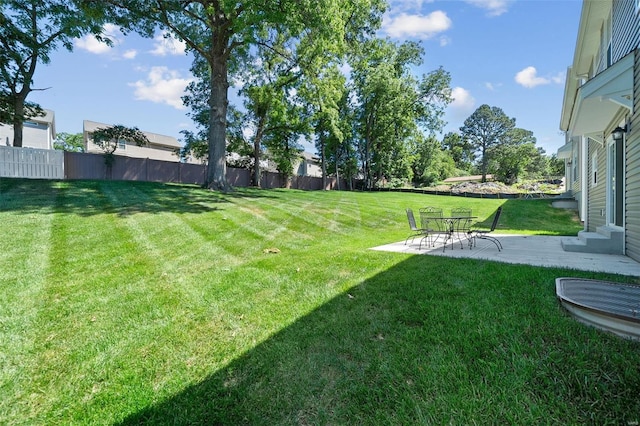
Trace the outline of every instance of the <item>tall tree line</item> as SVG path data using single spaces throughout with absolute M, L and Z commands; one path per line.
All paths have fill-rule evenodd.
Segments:
M 28 102 L 37 63 L 48 63 L 51 52 L 60 46 L 71 49 L 73 39 L 89 32 L 108 43 L 101 26 L 108 22 L 149 37 L 162 30 L 183 41 L 194 56 L 192 71 L 195 78 L 183 100 L 199 130 L 185 133 L 183 154 L 207 159 L 206 187 L 227 191 L 226 164 L 231 160 L 253 169 L 253 184 L 260 185 L 261 166 L 268 157 L 287 177 L 293 173 L 292 166 L 302 150 L 301 140 L 313 141 L 320 155 L 324 178 L 331 173 L 349 183 L 360 177 L 365 188 L 393 182 L 427 185 L 455 173 L 465 173 L 477 166 L 483 175 L 495 168 L 507 179 L 516 179 L 524 167 L 512 158 L 536 154 L 534 137 L 495 107 L 482 106 L 465 123 L 460 135 L 448 134 L 440 144 L 435 137 L 445 126 L 442 116 L 451 99 L 450 74 L 441 68 L 417 77 L 413 71 L 422 64 L 423 48 L 415 42 L 396 43 L 375 36 L 387 3 L 383 0 L 254 0 L 237 1 L 209 0 L 9 0 L 0 2 L 0 121 L 14 125 L 14 146 L 21 146 L 22 124 L 24 120 L 41 112 L 39 106 Z M 233 82 L 244 100 L 243 105 L 229 105 L 228 90 Z

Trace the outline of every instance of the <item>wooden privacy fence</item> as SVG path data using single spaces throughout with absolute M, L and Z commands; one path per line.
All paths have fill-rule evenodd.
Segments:
M 202 185 L 205 179 L 206 165 L 155 160 L 122 156 L 115 156 L 115 161 L 110 168 L 106 166 L 104 155 L 29 148 L 0 147 L 0 177 L 51 179 L 125 180 L 193 184 Z M 277 173 L 263 171 L 261 179 L 261 188 L 286 188 L 310 190 L 323 190 L 322 178 L 305 176 L 294 176 L 287 180 Z M 227 179 L 230 185 L 237 187 L 248 187 L 251 183 L 251 171 L 246 169 L 227 167 Z M 327 178 L 327 189 L 336 189 L 336 178 Z
M 100 154 L 65 152 L 65 179 L 123 180 L 184 183 L 201 184 L 204 180 L 204 167 L 199 165 L 122 156 L 114 156 L 115 160 L 109 169 L 106 165 L 104 155 Z
M 64 152 L 65 174 L 64 179 L 92 179 L 127 180 L 161 182 L 182 183 L 202 185 L 205 179 L 206 169 L 204 165 L 155 160 L 122 156 L 115 156 L 115 161 L 110 169 L 106 167 L 104 155 L 84 153 Z M 271 172 L 263 172 L 261 179 L 261 188 L 286 188 L 312 190 L 323 190 L 322 178 L 305 176 L 294 176 L 288 180 L 284 179 L 280 174 Z M 246 169 L 227 167 L 227 180 L 230 185 L 237 187 L 248 187 L 251 183 L 251 171 Z M 336 189 L 336 178 L 327 178 L 327 189 Z
M 64 179 L 64 151 L 29 148 L 21 148 L 6 146 L 0 146 L 0 177 L 28 178 L 43 179 Z

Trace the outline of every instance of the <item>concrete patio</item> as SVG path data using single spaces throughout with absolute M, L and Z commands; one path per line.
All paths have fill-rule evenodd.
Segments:
M 416 237 L 412 244 L 411 240 L 406 244 L 402 241 L 372 248 L 372 250 L 451 257 L 481 259 L 516 264 L 523 264 L 548 267 L 558 267 L 586 271 L 605 272 L 640 277 L 640 264 L 627 256 L 589 253 L 565 252 L 561 246 L 561 239 L 567 237 L 491 234 L 500 240 L 504 249 L 499 252 L 495 244 L 489 241 L 478 239 L 476 247 L 469 249 L 468 245 L 464 244 L 461 250 L 459 241 L 455 241 L 452 250 L 450 242 L 444 252 L 441 243 L 431 247 L 423 243 L 420 250 L 419 245 L 420 237 Z

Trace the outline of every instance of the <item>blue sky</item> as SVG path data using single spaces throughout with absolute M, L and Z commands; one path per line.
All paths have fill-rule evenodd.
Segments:
M 555 153 L 564 142 L 559 126 L 566 69 L 573 58 L 582 0 L 392 0 L 379 35 L 396 41 L 411 40 L 420 41 L 425 51 L 423 65 L 415 71 L 419 74 L 427 73 L 441 66 L 451 74 L 454 101 L 447 109 L 445 131 L 457 131 L 476 108 L 483 104 L 500 107 L 510 117 L 515 118 L 518 127 L 533 131 L 537 144 L 549 154 Z M 177 41 L 163 38 L 161 34 L 150 40 L 132 34 L 123 36 L 116 27 L 108 26 L 106 30 L 115 42 L 111 48 L 89 37 L 76 40 L 73 53 L 61 50 L 54 54 L 50 64 L 40 65 L 35 75 L 33 87 L 40 90 L 32 93 L 29 99 L 55 112 L 57 132 L 81 133 L 83 119 L 138 127 L 142 130 L 180 138 L 180 130 L 194 128 L 180 99 L 186 85 L 192 77 L 189 71 L 192 58 L 184 54 L 184 46 Z M 237 98 L 231 96 L 231 103 L 240 103 Z

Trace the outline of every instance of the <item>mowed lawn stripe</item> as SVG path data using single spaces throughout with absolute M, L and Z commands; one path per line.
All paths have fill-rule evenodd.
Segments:
M 470 205 L 483 221 L 501 204 L 505 205 L 504 230 L 536 229 L 533 218 L 546 217 L 546 229 L 569 235 L 578 231 L 568 216 L 561 221 L 547 201 L 482 200 L 388 192 L 362 193 L 238 190 L 226 194 L 190 186 L 136 182 L 21 182 L 3 186 L 0 182 L 0 218 L 8 227 L 26 227 L 26 215 L 48 215 L 51 219 L 33 218 L 34 225 L 48 226 L 51 237 L 46 274 L 31 323 L 30 352 L 6 355 L 24 374 L 14 387 L 0 387 L 0 424 L 287 424 L 546 423 L 572 419 L 576 423 L 636 423 L 638 410 L 637 344 L 613 337 L 577 323 L 559 305 L 553 293 L 554 278 L 568 271 L 467 259 L 455 259 L 370 251 L 369 247 L 407 237 L 405 207 Z M 583 277 L 633 281 L 630 277 L 569 271 Z M 23 256 L 22 249 L 3 241 L 2 249 L 13 251 L 11 259 Z M 52 211 L 48 206 L 51 189 L 60 188 Z M 11 192 L 11 212 L 1 195 Z M 280 251 L 263 252 L 271 246 Z
M 305 218 L 301 214 L 301 207 L 287 203 L 277 202 L 262 200 L 255 201 L 249 200 L 234 200 L 234 205 L 239 211 L 235 212 L 233 220 L 238 227 L 248 233 L 254 241 L 262 243 L 271 243 L 275 241 L 287 242 L 291 240 L 306 240 L 310 238 L 309 231 L 307 227 L 310 223 L 300 226 L 299 222 Z
M 315 233 L 318 231 L 330 234 L 345 235 L 349 235 L 349 229 L 345 225 L 351 224 L 353 218 L 346 214 L 344 207 L 338 204 L 334 195 L 324 191 L 313 192 L 305 191 L 297 191 L 298 199 L 306 202 L 292 205 L 286 205 L 279 201 L 270 201 L 270 208 L 275 209 L 282 209 L 286 208 L 297 213 L 296 218 L 305 222 L 310 226 L 309 231 Z
M 156 400 L 165 392 L 175 391 L 204 374 L 220 368 L 296 318 L 288 307 L 304 294 L 304 288 L 295 287 L 292 271 L 270 271 L 270 260 L 261 253 L 245 253 L 244 261 L 249 264 L 241 270 L 234 269 L 225 261 L 227 272 L 212 267 L 202 274 L 185 275 L 180 286 L 164 275 L 173 261 L 160 255 L 160 246 L 173 247 L 165 238 L 168 232 L 156 232 L 158 220 L 167 224 L 167 230 L 179 228 L 179 237 L 201 245 L 201 236 L 189 232 L 179 214 L 164 213 L 162 204 L 152 204 L 134 189 L 128 193 L 128 203 L 123 203 L 121 194 L 106 190 L 92 200 L 94 207 L 109 213 L 70 217 L 57 225 L 58 253 L 55 263 L 63 272 L 49 286 L 49 304 L 59 315 L 53 318 L 44 308 L 42 322 L 39 368 L 32 376 L 31 387 L 44 390 L 33 394 L 30 403 L 55 418 L 66 410 L 84 414 L 76 420 L 100 417 L 101 406 L 122 394 L 134 392 L 139 397 L 128 400 L 121 408 L 123 412 L 136 409 L 137 399 Z M 183 213 L 192 220 L 207 220 L 206 214 Z M 197 265 L 198 250 L 191 249 L 190 265 Z M 56 398 L 47 398 L 53 388 L 65 390 Z M 92 270 L 77 264 L 93 260 Z M 125 369 L 118 368 L 130 359 L 138 359 Z M 184 291 L 200 295 L 196 297 L 184 297 Z M 261 225 L 268 229 L 273 224 L 267 220 Z M 202 264 L 211 265 L 211 259 L 202 259 Z M 81 343 L 87 340 L 92 342 L 88 348 Z M 144 205 L 144 209 L 135 208 L 135 204 Z M 165 368 L 157 369 L 159 361 Z M 246 328 L 247 322 L 255 326 Z
M 217 244 L 214 237 L 196 231 L 190 224 L 195 217 L 208 222 L 213 226 L 218 221 L 213 212 L 193 213 L 176 213 L 167 208 L 158 205 L 154 212 L 139 212 L 121 215 L 121 220 L 129 229 L 133 238 L 139 245 L 140 254 L 147 256 L 154 263 L 156 272 L 168 281 L 177 284 L 185 281 L 203 269 L 214 267 L 218 264 L 224 264 L 230 266 L 238 263 L 236 256 Z M 144 192 L 137 190 L 124 194 L 105 189 L 106 194 L 114 205 L 122 205 L 123 201 L 142 204 L 152 202 Z
M 0 312 L 0 387 L 4 394 L 14 396 L 7 398 L 0 398 L 0 424 L 4 417 L 11 418 L 17 413 L 23 413 L 29 410 L 26 402 L 30 394 L 29 376 L 33 367 L 32 360 L 37 338 L 34 332 L 48 277 L 49 257 L 52 251 L 50 234 L 53 224 L 53 207 L 57 193 L 54 187 L 44 192 L 27 190 L 24 186 L 14 181 L 15 185 L 0 185 L 0 223 L 10 223 L 10 226 L 3 226 L 0 235 Z M 29 208 L 22 211 L 27 196 Z
M 90 214 L 68 214 L 69 202 L 64 191 L 58 202 L 59 211 L 56 215 L 51 237 L 52 249 L 50 272 L 34 329 L 37 355 L 29 375 L 30 387 L 29 405 L 33 408 L 34 416 L 32 420 L 45 423 L 53 421 L 70 410 L 82 413 L 81 407 L 86 407 L 89 413 L 93 396 L 113 385 L 115 377 L 131 372 L 118 369 L 118 364 L 128 357 L 128 346 L 145 340 L 144 329 L 156 313 L 156 306 L 167 303 L 167 292 L 153 291 L 157 286 L 144 287 L 146 273 L 150 269 L 144 256 L 130 256 L 137 248 L 106 198 L 99 193 L 91 193 L 94 209 Z M 129 380 L 129 386 L 136 386 L 136 380 Z M 47 413 L 46 417 L 39 417 L 38 413 Z

